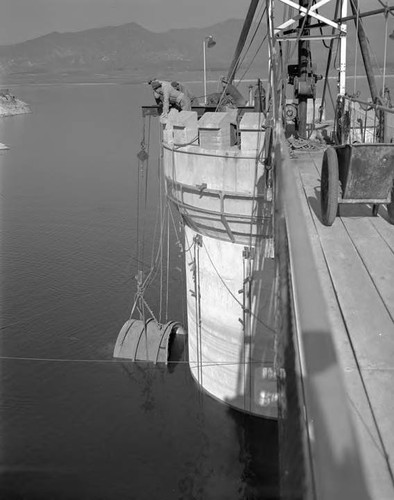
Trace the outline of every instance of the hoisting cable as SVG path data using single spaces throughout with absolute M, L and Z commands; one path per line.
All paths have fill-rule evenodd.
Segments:
M 246 380 L 247 376 L 246 369 L 246 352 L 247 344 L 246 337 L 247 333 L 246 328 L 247 328 L 246 323 L 246 277 L 245 262 L 245 258 L 243 258 L 242 267 L 243 265 L 243 279 L 242 296 L 243 300 L 242 313 L 243 318 L 242 319 L 243 343 L 243 377 L 244 385 L 243 396 L 244 400 L 243 404 L 244 406 L 244 410 L 246 410 Z
M 371 48 L 368 39 L 364 30 L 363 23 L 362 19 L 360 17 L 358 24 L 357 34 L 361 52 L 363 59 L 367 78 L 370 90 L 372 101 L 376 104 L 379 99 L 379 92 L 378 94 L 375 78 L 373 71 L 372 64 L 370 57 L 368 46 Z M 354 2 L 354 0 L 350 0 L 350 6 L 352 10 L 353 15 L 357 17 L 358 10 Z M 378 66 L 380 71 L 379 64 Z
M 389 6 L 386 4 L 384 4 L 382 0 L 377 0 L 380 5 L 382 5 L 385 9 L 389 10 L 388 11 L 393 17 L 394 15 L 394 13 L 390 10 L 386 8 Z
M 242 63 L 246 56 L 249 51 L 252 44 L 258 31 L 266 11 L 266 6 L 261 15 L 257 25 L 246 50 L 243 55 L 242 55 L 242 51 L 239 53 L 233 73 L 233 78 L 234 80 L 236 70 Z M 267 35 L 266 35 L 257 50 L 249 65 L 244 73 L 237 83 L 236 87 L 238 87 L 240 83 L 249 69 L 254 60 L 261 48 L 265 40 Z M 229 84 L 233 84 L 227 78 L 227 82 L 225 86 L 222 90 L 222 94 L 216 108 L 216 112 L 218 110 L 222 103 L 226 94 L 226 91 Z M 241 55 L 243 56 L 241 60 Z
M 355 0 L 357 1 L 357 7 L 356 5 L 357 10 L 356 23 L 355 42 L 355 46 L 354 67 L 354 80 L 353 91 L 353 95 L 356 95 L 356 91 L 357 91 L 356 87 L 357 81 L 357 65 L 358 45 L 357 40 L 359 25 L 359 19 L 360 21 L 359 14 L 359 0 Z
M 243 49 L 251 26 L 254 16 L 256 9 L 259 3 L 259 0 L 251 0 L 249 7 L 241 32 L 230 67 L 228 71 L 227 80 L 230 83 L 232 83 L 237 67 L 240 55 Z
M 324 109 L 325 105 L 325 97 L 327 86 L 331 96 L 333 108 L 335 109 L 335 105 L 332 97 L 331 90 L 329 86 L 329 81 L 328 77 L 331 63 L 333 49 L 334 43 L 334 38 L 331 38 L 328 56 L 327 60 L 325 76 L 324 81 L 322 94 L 321 105 L 319 109 L 319 123 L 321 123 Z M 339 10 L 339 0 L 336 1 L 334 18 L 337 18 Z M 335 32 L 335 28 L 332 28 L 332 34 L 336 33 Z
M 237 63 L 237 68 L 242 65 L 242 64 L 246 57 L 257 34 L 263 19 L 266 12 L 266 7 L 264 7 L 263 11 L 260 17 L 256 27 L 247 47 L 243 54 L 241 59 L 241 55 L 240 53 L 240 58 L 238 62 Z M 253 59 L 253 61 L 260 49 L 262 44 L 266 38 L 266 36 L 265 36 L 262 43 L 260 45 Z M 242 81 L 243 77 L 239 79 L 237 86 L 238 86 L 240 81 Z M 249 69 L 251 64 L 249 64 L 248 69 Z M 235 74 L 234 72 L 234 76 L 235 78 Z
M 191 264 L 192 268 L 192 273 L 194 284 L 194 290 L 193 294 L 195 299 L 195 316 L 196 336 L 197 372 L 197 377 L 199 386 L 202 386 L 202 351 L 201 328 L 201 296 L 200 289 L 199 248 L 202 243 L 202 236 L 197 234 L 193 239 L 193 260 Z
M 144 119 L 141 145 L 141 149 L 137 156 L 139 161 L 138 167 L 137 190 L 137 261 L 138 269 L 136 277 L 137 285 L 137 290 L 134 299 L 134 303 L 130 315 L 131 318 L 136 309 L 142 318 L 145 326 L 145 310 L 148 310 L 154 320 L 159 323 L 144 297 L 145 291 L 149 287 L 156 277 L 159 270 L 163 268 L 162 258 L 163 250 L 163 235 L 165 226 L 163 221 L 167 215 L 166 208 L 163 212 L 163 204 L 162 193 L 163 189 L 160 164 L 160 157 L 158 163 L 160 191 L 160 200 L 158 213 L 156 214 L 155 231 L 155 239 L 158 225 L 158 218 L 160 223 L 160 233 L 158 239 L 158 244 L 155 256 L 154 243 L 152 245 L 151 266 L 145 278 L 140 265 L 143 261 L 143 251 L 145 236 L 145 220 L 147 211 L 148 183 L 148 174 L 149 170 L 147 165 L 149 156 L 148 152 L 149 148 L 151 129 L 151 121 L 149 118 L 148 134 L 146 132 L 146 124 Z M 160 293 L 160 300 L 162 300 L 162 287 Z M 142 216 L 142 203 L 143 203 L 144 212 Z M 148 144 L 146 144 L 146 134 L 148 137 Z M 160 320 L 162 312 L 160 303 Z M 145 174 L 145 183 L 142 182 Z
M 386 7 L 385 16 L 385 34 L 384 41 L 385 39 L 384 46 L 383 70 L 382 85 L 382 95 L 384 98 L 385 92 L 385 86 L 386 72 L 387 52 L 388 29 L 388 12 L 390 12 Z
M 267 38 L 268 34 L 266 34 L 258 47 L 254 55 L 246 69 L 242 75 L 239 80 L 239 82 L 243 80 L 246 74 L 249 70 L 254 61 L 261 49 L 263 45 Z
M 147 151 L 146 136 L 146 122 L 144 116 L 143 123 L 141 149 L 137 155 L 138 161 L 137 188 L 137 264 L 137 273 L 136 277 L 137 283 L 137 291 L 130 315 L 131 317 L 137 305 L 140 295 L 143 277 L 143 272 L 141 267 L 143 252 L 143 236 L 141 239 L 141 225 L 143 221 L 141 220 L 142 186 L 142 179 L 144 174 L 145 166 L 149 159 L 149 155 Z M 150 135 L 148 137 L 148 149 L 149 147 L 149 143 Z M 148 129 L 150 134 L 150 126 Z
M 214 270 L 217 275 L 225 288 L 226 288 L 228 292 L 239 306 L 243 309 L 243 305 L 239 300 L 234 294 L 228 286 L 219 272 L 214 263 L 205 245 L 203 243 L 203 247 Z M 275 330 L 259 318 L 256 314 L 251 311 L 251 315 L 262 325 L 268 330 L 272 333 L 276 334 Z
M 163 296 L 162 292 L 163 286 L 163 217 L 164 219 L 162 208 L 163 208 L 162 195 L 162 190 L 160 185 L 160 189 L 159 201 L 161 209 L 160 216 L 160 232 L 161 236 L 160 241 L 160 284 L 159 303 L 159 314 L 160 320 L 162 317 Z M 161 185 L 161 176 L 160 178 L 160 183 Z
M 165 323 L 169 322 L 168 321 L 169 291 L 169 280 L 170 258 L 170 219 L 168 213 L 168 209 L 167 211 L 167 260 L 166 265 L 167 267 L 166 272 L 167 270 L 166 281 L 166 302 L 165 319 Z

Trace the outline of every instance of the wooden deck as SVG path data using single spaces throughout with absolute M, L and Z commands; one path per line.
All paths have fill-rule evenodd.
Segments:
M 290 165 L 296 167 L 297 186 L 301 194 L 303 208 L 318 270 L 327 305 L 339 359 L 342 367 L 349 403 L 359 439 L 359 443 L 366 476 L 372 498 L 378 500 L 392 500 L 394 496 L 393 472 L 394 468 L 394 226 L 389 224 L 385 207 L 381 206 L 377 217 L 373 217 L 371 207 L 365 205 L 341 206 L 340 215 L 331 227 L 323 226 L 320 216 L 320 170 L 323 152 L 319 151 L 298 152 Z

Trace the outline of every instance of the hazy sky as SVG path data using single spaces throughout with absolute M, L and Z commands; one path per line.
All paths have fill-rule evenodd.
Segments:
M 9 44 L 26 40 L 55 31 L 63 32 L 83 30 L 89 28 L 123 24 L 130 22 L 135 22 L 153 31 L 165 31 L 172 28 L 205 27 L 232 18 L 244 18 L 251 0 L 0 0 L 0 44 Z M 361 8 L 365 10 L 377 9 L 381 6 L 378 0 L 359 0 Z M 394 18 L 390 15 L 390 26 Z M 393 5 L 393 0 L 389 0 L 388 4 Z
M 76 31 L 94 27 L 123 24 L 130 22 L 135 22 L 153 31 L 165 31 L 172 28 L 205 27 L 232 18 L 243 18 L 249 6 L 249 0 L 0 0 L 0 44 L 8 44 L 26 40 L 55 31 Z

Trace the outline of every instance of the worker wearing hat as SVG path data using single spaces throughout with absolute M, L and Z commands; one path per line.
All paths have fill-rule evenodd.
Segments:
M 220 80 L 221 80 L 223 88 L 223 93 L 228 96 L 230 96 L 236 106 L 239 107 L 245 106 L 247 102 L 237 88 L 231 83 L 229 81 L 225 76 L 222 76 Z
M 161 118 L 165 120 L 167 118 L 170 106 L 170 105 L 175 107 L 181 110 L 191 110 L 191 103 L 189 97 L 179 90 L 173 87 L 170 82 L 157 80 L 158 79 L 153 79 L 148 82 L 151 85 L 156 102 L 161 101 L 163 105 L 163 109 L 162 113 Z

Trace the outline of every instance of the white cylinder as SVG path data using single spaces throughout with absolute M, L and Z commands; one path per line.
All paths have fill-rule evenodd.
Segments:
M 189 360 L 191 372 L 198 384 L 212 396 L 238 409 L 255 414 L 273 418 L 277 416 L 277 395 L 274 350 L 274 264 L 272 258 L 264 258 L 261 248 L 251 262 L 250 273 L 248 259 L 244 257 L 244 246 L 204 236 L 199 236 L 199 243 L 193 241 L 197 234 L 190 227 L 185 227 L 186 246 L 188 250 L 186 254 Z M 259 267 L 259 271 L 252 270 Z

